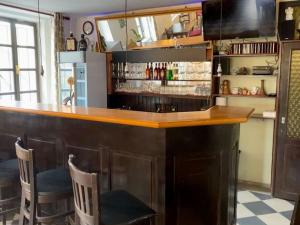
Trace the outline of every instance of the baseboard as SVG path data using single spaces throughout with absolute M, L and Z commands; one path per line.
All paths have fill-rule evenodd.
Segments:
M 266 192 L 271 192 L 271 186 L 268 184 L 267 184 L 256 182 L 241 180 L 238 181 L 238 186 L 239 190 L 247 190 L 251 189 L 250 190 Z

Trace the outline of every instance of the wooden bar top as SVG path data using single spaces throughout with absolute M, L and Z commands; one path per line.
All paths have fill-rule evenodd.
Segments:
M 167 113 L 162 114 L 146 112 L 128 111 L 114 109 L 92 108 L 86 108 L 70 106 L 53 105 L 43 104 L 31 104 L 23 102 L 10 102 L 0 101 L 0 111 L 5 111 L 34 114 L 46 116 L 67 118 L 74 119 L 100 122 L 143 127 L 156 128 L 163 128 L 186 127 L 197 126 L 216 125 L 240 123 L 248 122 L 247 121 L 255 109 L 250 108 L 232 107 L 227 107 L 215 106 L 205 111 L 189 112 Z

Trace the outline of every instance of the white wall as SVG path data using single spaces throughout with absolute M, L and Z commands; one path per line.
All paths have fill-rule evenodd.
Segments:
M 239 169 L 239 179 L 243 181 L 257 183 L 266 186 L 270 186 L 271 182 L 272 164 L 273 137 L 274 127 L 274 120 L 266 119 L 256 119 L 252 118 L 246 123 L 241 125 L 240 143 L 241 155 Z M 259 76 L 255 77 L 231 76 L 223 76 L 221 80 L 229 80 L 231 88 L 235 87 L 246 88 L 249 90 L 253 87 L 260 87 L 261 83 L 261 79 L 265 81 L 265 90 L 267 94 L 276 93 L 277 89 L 277 77 L 272 76 L 268 77 Z M 255 108 L 255 114 L 261 114 L 265 111 L 275 111 L 275 98 L 256 98 L 234 97 L 228 97 L 228 106 L 238 106 Z M 232 57 L 230 62 L 231 74 L 234 74 L 234 70 L 241 67 L 247 67 L 252 75 L 252 66 L 265 66 L 269 63 L 276 68 L 279 66 L 279 61 L 278 57 L 271 56 L 273 57 Z M 257 39 L 245 39 L 245 41 L 267 41 L 264 39 L 255 38 Z M 273 36 L 267 39 L 270 41 L 277 40 Z M 222 41 L 225 46 L 230 43 L 230 41 Z M 242 40 L 233 40 L 233 42 L 239 42 Z
M 71 31 L 79 42 L 80 38 L 81 40 L 81 34 L 83 34 L 83 30 L 82 28 L 83 24 L 85 21 L 89 21 L 93 23 L 94 27 L 94 30 L 92 34 L 85 37 L 89 39 L 90 43 L 95 45 L 96 41 L 98 41 L 97 38 L 97 34 L 94 16 L 87 16 L 72 14 L 66 16 L 70 17 L 70 20 L 68 21 L 66 20 L 64 26 L 65 39 L 67 37 L 69 37 Z

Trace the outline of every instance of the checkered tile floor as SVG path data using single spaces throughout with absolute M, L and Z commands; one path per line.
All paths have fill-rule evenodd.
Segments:
M 294 203 L 279 199 L 274 198 L 273 199 L 269 193 L 250 191 L 238 191 L 237 217 L 237 225 L 290 225 L 290 221 L 293 211 Z M 18 216 L 14 214 L 14 218 L 10 218 L 10 221 L 8 221 L 7 225 L 18 225 Z M 0 225 L 2 225 L 1 221 Z
M 294 207 L 294 203 L 287 201 L 279 199 L 274 198 L 268 193 L 259 192 L 251 191 L 238 191 L 237 218 L 237 225 L 290 225 L 290 221 L 293 211 Z

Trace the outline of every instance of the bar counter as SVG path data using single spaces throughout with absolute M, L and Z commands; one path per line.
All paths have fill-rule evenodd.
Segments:
M 251 114 L 253 113 L 253 109 L 236 107 L 225 107 L 215 106 L 205 111 L 197 112 L 164 113 L 155 113 L 145 112 L 127 111 L 112 109 L 88 108 L 75 107 L 55 105 L 37 104 L 29 104 L 22 102 L 0 102 L 0 110 L 17 112 L 30 113 L 38 115 L 50 116 L 74 119 L 109 123 L 156 128 L 163 128 L 182 127 L 226 124 L 241 123 L 246 122 Z
M 147 204 L 157 212 L 156 225 L 230 225 L 235 224 L 239 149 L 239 141 L 240 123 L 246 122 L 254 111 L 249 108 L 213 107 L 207 111 L 195 112 L 162 114 L 104 109 L 57 106 L 38 104 L 15 103 L 0 102 L 0 159 L 15 157 L 14 143 L 17 137 L 26 137 L 28 146 L 35 150 L 37 166 L 40 171 L 54 167 L 67 165 L 68 154 L 74 154 L 81 168 L 88 171 L 99 171 L 102 192 L 121 189 L 126 190 Z

